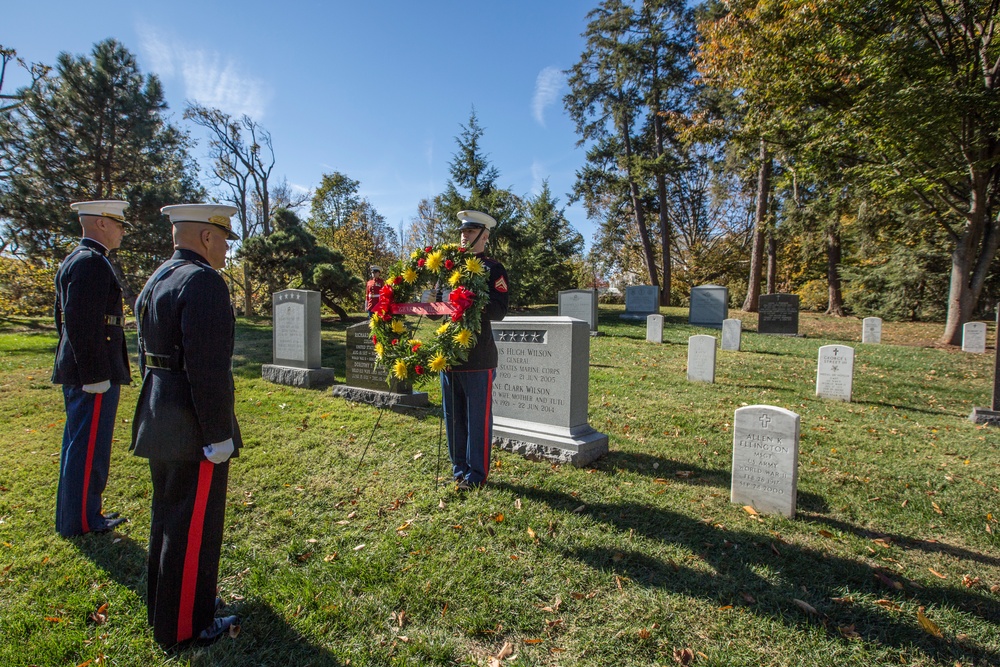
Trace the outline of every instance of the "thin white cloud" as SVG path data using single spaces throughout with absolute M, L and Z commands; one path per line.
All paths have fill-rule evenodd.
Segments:
M 139 25 L 137 29 L 144 54 L 148 57 L 152 70 L 165 80 L 175 78 L 179 73 L 185 89 L 185 98 L 234 116 L 247 115 L 259 122 L 263 118 L 271 93 L 266 84 L 258 78 L 245 73 L 238 62 L 219 53 L 199 48 L 172 38 L 147 25 Z
M 545 127 L 545 120 L 544 115 L 546 108 L 557 102 L 566 80 L 565 76 L 559 68 L 550 66 L 541 70 L 536 78 L 535 91 L 532 103 L 532 107 L 534 118 L 541 126 Z

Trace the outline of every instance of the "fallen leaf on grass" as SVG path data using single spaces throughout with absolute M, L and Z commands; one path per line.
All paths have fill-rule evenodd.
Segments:
M 535 638 L 531 639 L 525 639 L 524 642 L 525 644 L 532 645 L 541 643 L 545 640 L 541 638 Z
M 637 634 L 640 639 L 648 639 L 652 636 L 649 630 L 645 628 L 641 628 Z
M 400 526 L 396 528 L 397 532 L 406 530 L 412 526 L 411 522 L 407 521 Z
M 335 561 L 338 555 L 337 552 L 334 552 L 324 557 L 324 562 L 330 562 Z
M 939 505 L 935 502 L 932 501 L 932 506 L 935 512 L 939 514 L 939 515 L 943 515 L 943 511 Z
M 931 568 L 927 569 L 935 576 L 942 579 L 947 579 L 947 575 L 942 574 L 938 572 Z
M 679 470 L 674 473 L 676 477 L 681 478 L 690 478 L 694 475 L 694 471 L 683 470 Z
M 733 605 L 725 605 L 719 608 L 718 607 L 718 611 L 725 611 L 733 609 Z
M 759 513 L 751 506 L 747 505 L 742 507 L 742 509 L 748 514 L 752 516 L 759 516 Z
M 527 526 L 527 532 L 529 536 L 533 541 L 537 542 L 538 540 L 537 536 L 534 530 L 529 526 L 528 528 Z
M 673 653 L 673 657 L 676 662 L 683 666 L 689 665 L 694 659 L 694 652 L 689 648 L 685 648 L 681 649 L 674 649 Z
M 514 650 L 513 645 L 506 641 L 495 657 L 499 660 L 502 660 L 512 655 Z
M 854 623 L 848 626 L 838 627 L 839 633 L 846 639 L 852 640 L 855 639 L 859 639 L 860 635 L 856 631 L 856 627 Z
M 107 622 L 107 617 L 108 603 L 103 603 L 96 611 L 91 613 L 88 618 L 97 625 L 102 625 Z
M 963 575 L 962 581 L 963 585 L 968 588 L 972 588 L 980 583 L 980 577 L 971 577 L 968 575 Z
M 366 546 L 366 544 L 362 543 L 352 549 L 355 551 L 359 551 L 365 548 Z
M 301 554 L 297 554 L 295 557 L 296 561 L 301 563 L 306 561 L 312 556 L 313 552 L 309 551 L 311 552 L 306 552 Z
M 573 512 L 578 514 L 583 512 L 585 510 L 586 506 L 585 505 L 581 505 L 574 509 Z
M 554 619 L 552 620 L 546 620 L 545 622 L 548 627 L 552 627 L 563 624 L 563 619 Z
M 891 542 L 883 538 L 877 538 L 872 541 L 877 545 L 886 549 L 891 548 L 892 544 Z
M 903 590 L 904 586 L 900 583 L 891 579 L 883 574 L 879 572 L 875 572 L 874 574 L 877 579 L 885 585 L 896 590 Z
M 561 599 L 558 597 L 556 597 L 552 605 L 540 607 L 541 610 L 550 613 L 557 613 L 562 603 Z
M 831 532 L 824 529 L 821 529 L 817 532 L 822 536 L 828 538 L 834 538 L 837 536 Z
M 45 620 L 51 623 L 62 623 L 64 619 L 57 617 L 44 617 L 44 621 Z
M 943 634 L 940 628 L 924 614 L 924 608 L 919 606 L 917 613 L 917 619 L 921 627 L 929 634 L 938 638 L 943 638 Z
M 423 452 L 419 452 L 413 456 L 413 460 L 416 460 L 422 457 L 423 456 Z
M 890 600 L 884 599 L 875 600 L 875 604 L 894 611 L 902 611 L 901 607 L 894 602 Z
M 238 624 L 234 624 L 229 627 L 229 632 L 228 630 L 229 637 L 235 639 L 240 633 L 242 627 Z
M 808 614 L 818 615 L 817 610 L 806 602 L 799 599 L 792 599 L 793 603 Z
M 501 513 L 497 513 L 499 514 L 495 515 L 494 520 L 497 523 L 502 523 L 504 520 L 504 515 Z

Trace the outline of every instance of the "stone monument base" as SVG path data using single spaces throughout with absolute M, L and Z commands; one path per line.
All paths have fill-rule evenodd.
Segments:
M 337 385 L 332 388 L 332 395 L 351 401 L 365 403 L 379 407 L 396 408 L 426 408 L 430 405 L 427 393 L 423 392 L 399 393 L 345 385 Z
M 506 450 L 533 460 L 544 460 L 571 464 L 577 467 L 584 467 L 608 452 L 608 436 L 589 427 L 577 429 L 568 429 L 556 427 L 548 427 L 532 422 L 523 422 L 498 417 L 494 419 L 493 438 L 494 444 Z
M 995 411 L 990 409 L 975 407 L 970 415 L 969 420 L 977 424 L 987 424 L 995 426 L 1000 426 L 1000 411 Z
M 266 381 L 286 385 L 307 388 L 331 385 L 335 380 L 335 369 L 327 368 L 305 369 L 269 364 L 263 364 L 262 369 L 262 378 Z

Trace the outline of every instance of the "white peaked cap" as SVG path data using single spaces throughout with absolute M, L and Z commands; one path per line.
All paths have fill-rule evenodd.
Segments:
M 240 238 L 232 229 L 231 217 L 237 212 L 237 208 L 231 205 L 213 204 L 181 204 L 162 207 L 161 212 L 169 217 L 171 224 L 190 222 L 209 224 L 216 226 L 226 231 L 230 240 L 239 240 Z
M 94 201 L 76 202 L 71 204 L 70 208 L 75 211 L 81 216 L 87 216 L 104 217 L 112 219 L 128 224 L 124 216 L 124 211 L 128 206 L 128 202 L 119 200 L 92 200 Z
M 495 219 L 489 215 L 475 210 L 464 210 L 458 212 L 457 217 L 461 222 L 460 229 L 467 228 L 485 227 L 487 229 L 492 229 L 497 223 Z

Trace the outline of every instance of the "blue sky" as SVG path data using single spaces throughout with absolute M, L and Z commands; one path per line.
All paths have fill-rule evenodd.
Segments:
M 135 53 L 144 73 L 156 73 L 163 82 L 173 121 L 200 137 L 198 130 L 180 118 L 187 99 L 234 114 L 247 113 L 272 133 L 277 160 L 274 173 L 300 188 L 315 188 L 323 174 L 338 170 L 361 182 L 361 191 L 394 228 L 414 217 L 420 199 L 441 193 L 448 178 L 448 163 L 456 148 L 455 139 L 474 106 L 484 132 L 483 148 L 500 172 L 499 184 L 523 195 L 537 193 L 545 178 L 573 226 L 590 242 L 594 228 L 579 205 L 567 206 L 567 198 L 585 155 L 560 100 L 567 91 L 563 71 L 579 61 L 587 13 L 597 2 L 562 0 L 507 0 L 495 3 L 441 0 L 328 1 L 140 2 L 8 0 L 1 11 L 0 45 L 15 48 L 24 59 L 53 65 L 59 52 L 88 53 L 95 42 L 113 36 Z M 193 152 L 204 167 L 207 147 L 203 137 Z M 5 88 L 25 81 L 9 72 Z

